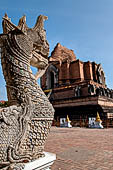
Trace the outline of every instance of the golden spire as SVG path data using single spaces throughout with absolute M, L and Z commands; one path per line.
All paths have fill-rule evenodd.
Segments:
M 68 114 L 67 117 L 66 121 L 69 122 L 70 122 Z
M 96 122 L 101 122 L 101 121 L 98 111 L 97 113 Z

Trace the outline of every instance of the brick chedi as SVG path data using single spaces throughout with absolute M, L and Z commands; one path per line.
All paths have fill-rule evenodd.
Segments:
M 51 61 L 56 61 L 63 62 L 68 60 L 68 62 L 71 61 L 75 61 L 76 59 L 76 57 L 73 51 L 74 50 L 70 50 L 63 46 L 59 43 L 58 43 L 55 48 L 51 55 L 50 60 Z
M 98 111 L 101 117 L 101 118 L 106 119 L 109 112 L 112 116 L 113 110 L 113 94 L 112 90 L 107 87 L 105 80 L 105 74 L 103 69 L 101 65 L 94 62 L 87 61 L 87 62 L 80 61 L 79 59 L 76 59 L 76 56 L 73 51 L 64 47 L 59 43 L 58 43 L 51 54 L 49 58 L 49 66 L 46 72 L 42 78 L 41 81 L 41 85 L 43 89 L 47 94 L 49 91 L 49 89 L 52 89 L 52 94 L 51 92 L 50 100 L 53 105 L 55 109 L 55 118 L 66 117 L 66 115 L 69 115 L 74 125 L 74 119 L 82 117 L 82 118 L 87 117 L 96 117 L 97 111 Z

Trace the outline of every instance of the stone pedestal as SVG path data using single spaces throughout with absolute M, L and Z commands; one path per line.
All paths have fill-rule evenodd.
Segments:
M 66 127 L 71 128 L 72 127 L 71 122 L 67 116 L 68 120 L 67 122 L 66 118 L 60 118 L 60 127 Z
M 71 128 L 72 127 L 71 122 L 72 121 L 67 121 L 69 122 L 65 122 L 65 127 Z
M 56 155 L 52 153 L 46 152 L 44 152 L 45 156 L 45 157 L 40 158 L 32 162 L 28 163 L 25 164 L 25 166 L 24 170 L 51 170 L 51 167 L 56 159 Z
M 95 122 L 95 128 L 99 128 L 103 129 L 103 125 L 102 124 L 101 125 L 102 121 L 98 122 Z
M 104 128 L 102 124 L 102 121 L 97 122 L 99 121 L 96 122 L 96 120 L 93 124 L 89 124 L 89 128 L 95 128 L 99 129 L 97 128 L 103 129 Z

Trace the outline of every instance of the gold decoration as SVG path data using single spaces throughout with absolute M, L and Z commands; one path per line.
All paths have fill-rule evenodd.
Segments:
M 70 122 L 68 114 L 67 117 L 66 121 L 69 122 Z
M 97 113 L 96 122 L 101 122 L 101 121 L 98 111 Z

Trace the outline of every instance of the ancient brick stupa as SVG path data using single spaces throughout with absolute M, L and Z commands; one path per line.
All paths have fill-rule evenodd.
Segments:
M 76 126 L 77 122 L 84 119 L 88 119 L 90 117 L 95 117 L 96 119 L 97 112 L 99 112 L 101 119 L 107 119 L 108 115 L 109 112 L 112 118 L 113 114 L 113 94 L 112 90 L 107 87 L 105 79 L 105 74 L 101 64 L 96 64 L 98 63 L 88 61 L 86 62 L 81 61 L 78 59 L 76 57 L 73 50 L 68 49 L 60 44 L 61 43 L 58 43 L 51 54 L 49 58 L 49 66 L 47 70 L 45 75 L 42 77 L 41 81 L 41 85 L 46 94 L 47 93 L 52 89 L 52 93 L 50 97 L 50 100 L 53 105 L 55 109 L 55 120 L 65 117 L 66 119 L 67 113 L 69 116 L 73 126 Z

